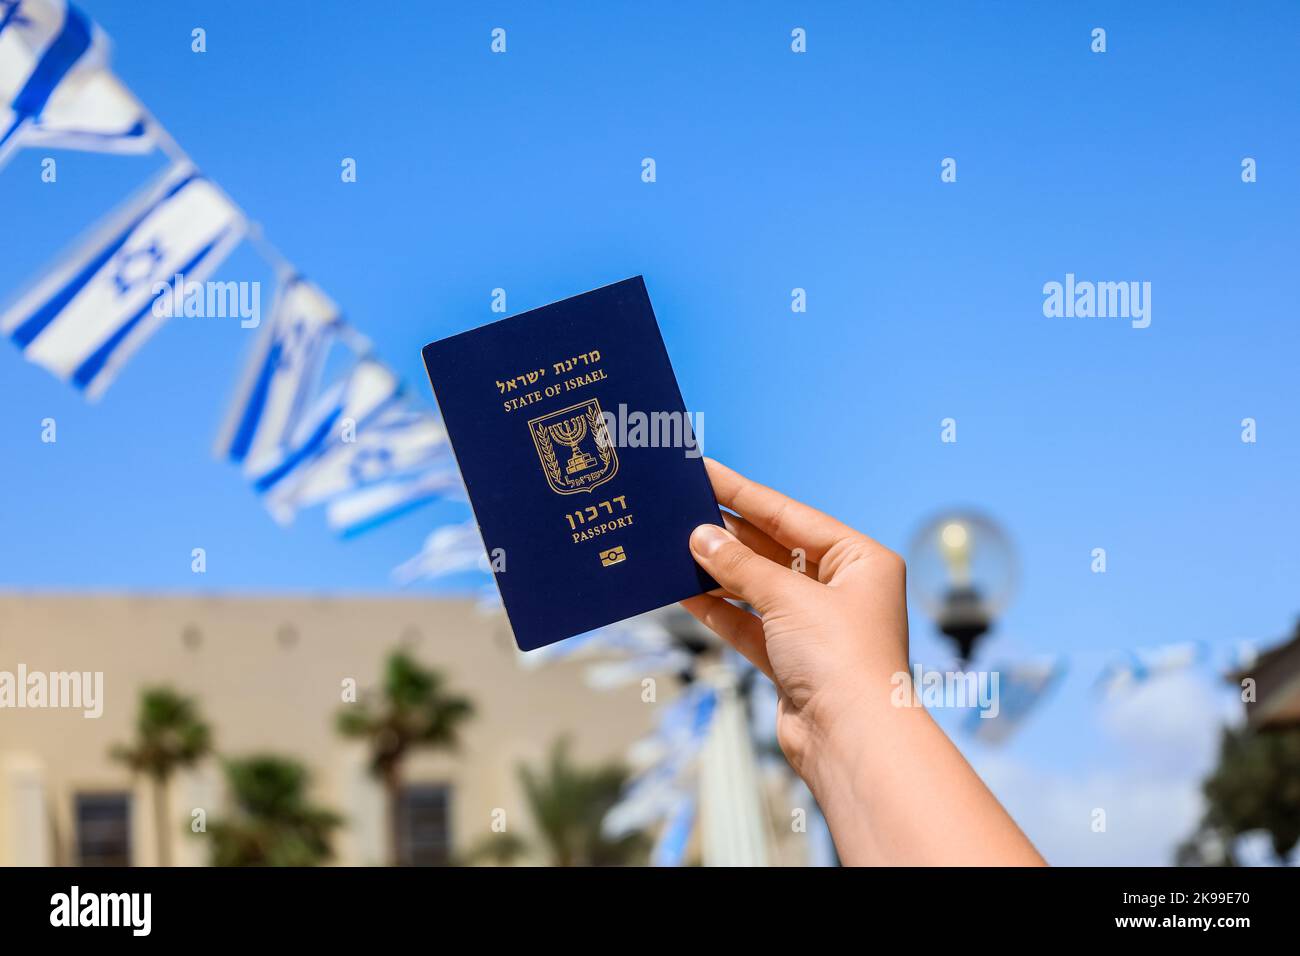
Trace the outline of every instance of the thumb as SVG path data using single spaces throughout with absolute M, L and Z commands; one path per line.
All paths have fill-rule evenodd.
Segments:
M 705 523 L 694 530 L 690 539 L 690 548 L 695 559 L 724 589 L 738 596 L 751 605 L 761 614 L 765 614 L 795 587 L 809 583 L 803 576 L 757 554 L 722 527 Z

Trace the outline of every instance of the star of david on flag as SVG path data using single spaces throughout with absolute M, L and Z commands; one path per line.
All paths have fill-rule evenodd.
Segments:
M 433 413 L 397 401 L 380 410 L 357 426 L 353 440 L 332 442 L 308 463 L 300 466 L 267 495 L 273 512 L 288 514 L 305 507 L 328 502 L 347 494 L 354 512 L 369 504 L 363 515 L 352 514 L 347 527 L 355 533 L 359 520 L 371 521 L 418 503 L 418 492 L 424 490 L 424 501 L 436 495 L 437 490 L 454 489 L 459 483 L 452 479 L 455 469 L 444 427 Z M 379 499 L 380 487 L 398 500 Z M 362 500 L 356 496 L 365 491 L 373 492 Z M 418 476 L 426 479 L 422 485 L 413 483 Z
M 81 245 L 0 316 L 0 330 L 17 344 L 26 358 L 84 390 L 89 398 L 99 397 L 129 358 L 170 315 L 175 277 L 183 274 L 187 283 L 203 283 L 241 240 L 246 229 L 243 214 L 208 180 L 187 164 L 177 164 L 164 171 L 147 190 L 106 219 Z

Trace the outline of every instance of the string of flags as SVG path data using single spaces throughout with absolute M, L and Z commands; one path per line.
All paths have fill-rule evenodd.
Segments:
M 650 857 L 656 866 L 677 866 L 683 863 L 695 821 L 699 786 L 699 757 L 712 725 L 718 702 L 717 691 L 707 683 L 689 685 L 681 695 L 661 709 L 656 729 L 631 747 L 629 758 L 636 770 L 617 803 L 606 815 L 602 823 L 602 833 L 613 839 L 659 826 L 660 833 Z
M 1210 655 L 1208 646 L 1201 642 L 1183 642 L 1145 649 L 1140 648 L 1125 652 L 1106 666 L 1096 680 L 1094 688 L 1101 697 L 1113 699 L 1155 678 L 1188 669 L 1200 663 L 1209 661 Z M 1229 663 L 1224 670 L 1233 669 Z
M 1219 673 L 1234 672 L 1249 664 L 1254 652 L 1245 644 L 1217 660 L 1203 642 L 1179 642 L 1151 647 L 1122 650 L 1074 659 L 1062 654 L 1002 662 L 979 669 L 986 675 L 997 674 L 996 708 L 981 706 L 977 692 L 969 693 L 961 729 L 973 739 L 992 746 L 1004 744 L 1057 691 L 1070 669 L 1086 668 L 1090 659 L 1104 661 L 1092 685 L 1096 697 L 1105 702 L 1118 699 L 1158 679 L 1205 665 Z M 519 656 L 523 667 L 539 667 L 561 660 L 585 660 L 585 680 L 592 688 L 607 689 L 634 683 L 649 674 L 685 672 L 692 659 L 653 613 L 593 631 Z M 448 577 L 469 572 L 481 572 L 490 589 L 490 570 L 473 522 L 465 526 L 440 528 L 430 535 L 421 554 L 411 561 L 407 579 Z M 920 668 L 920 673 L 946 677 L 948 670 Z M 924 701 L 925 695 L 918 686 L 917 695 Z
M 0 0 L 0 168 L 21 147 L 55 147 L 114 153 L 164 152 L 171 162 L 146 188 L 120 205 L 0 315 L 0 330 L 32 361 L 96 400 L 111 385 L 136 351 L 171 318 L 187 313 L 209 278 L 241 242 L 250 241 L 275 269 L 277 290 L 269 321 L 263 323 L 213 451 L 238 468 L 276 521 L 288 525 L 302 509 L 323 506 L 328 527 L 342 536 L 358 534 L 437 499 L 465 500 L 440 417 L 410 399 L 396 375 L 374 355 L 368 340 L 351 326 L 328 295 L 284 260 L 240 207 L 200 171 L 168 133 L 110 71 L 109 41 L 100 28 L 67 0 Z M 422 564 L 418 556 L 398 569 L 403 580 L 419 576 Z
M 113 383 L 135 353 L 172 318 L 186 314 L 198 287 L 246 240 L 263 255 L 276 271 L 276 293 L 269 320 L 262 324 L 214 446 L 215 455 L 238 469 L 275 521 L 287 525 L 305 508 L 322 507 L 329 527 L 342 536 L 356 535 L 434 500 L 465 501 L 442 421 L 414 400 L 326 292 L 295 269 L 262 237 L 260 228 L 219 186 L 206 176 L 110 69 L 110 43 L 101 29 L 67 0 L 0 0 L 0 171 L 20 148 L 59 148 L 117 154 L 166 153 L 170 165 L 112 212 L 0 314 L 0 331 L 32 362 L 96 400 Z M 653 859 L 658 865 L 681 865 L 699 808 L 698 761 L 718 707 L 718 690 L 705 680 L 693 683 L 663 708 L 656 730 L 630 753 L 639 771 L 603 824 L 610 837 L 659 825 Z M 587 660 L 587 683 L 602 688 L 626 685 L 652 673 L 679 673 L 690 668 L 692 657 L 652 615 L 592 632 L 520 657 L 527 667 L 567 658 Z M 1007 741 L 1060 685 L 1068 662 L 1060 657 L 1000 665 L 999 709 L 992 718 L 973 709 L 962 726 L 973 738 L 995 746 Z M 435 527 L 420 552 L 393 570 L 403 584 L 477 572 L 484 576 L 482 608 L 499 607 L 479 529 L 472 521 Z M 1094 685 L 1099 697 L 1111 700 L 1156 679 L 1208 662 L 1205 645 L 1184 643 L 1119 653 L 1103 667 Z
M 0 170 L 18 148 L 53 147 L 108 153 L 144 154 L 161 149 L 172 160 L 168 168 L 83 237 L 82 241 L 0 315 L 0 332 L 12 339 L 26 358 L 95 398 L 105 391 L 137 350 L 192 299 L 174 280 L 205 281 L 241 242 L 248 241 L 274 266 L 277 289 L 269 320 L 263 323 L 215 444 L 215 455 L 237 466 L 275 520 L 288 525 L 303 508 L 323 506 L 328 526 L 341 535 L 358 534 L 431 500 L 465 501 L 442 423 L 434 412 L 412 401 L 397 378 L 324 291 L 292 267 L 262 236 L 258 225 L 200 170 L 110 69 L 110 42 L 98 26 L 67 0 L 0 0 Z M 421 552 L 393 572 L 404 583 L 486 568 L 477 527 L 471 522 L 434 529 Z M 618 652 L 634 669 L 670 669 L 681 663 L 680 652 L 651 630 L 621 627 L 561 644 L 563 654 L 593 648 Z M 1176 649 L 1126 654 L 1106 667 L 1097 685 L 1108 696 L 1200 659 L 1181 644 Z M 1052 674 L 1010 669 L 1030 701 L 1046 694 L 1056 682 Z M 598 682 L 618 683 L 618 671 L 605 667 Z

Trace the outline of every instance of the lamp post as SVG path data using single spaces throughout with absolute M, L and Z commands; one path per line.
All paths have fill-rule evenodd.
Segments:
M 964 667 L 973 657 L 977 643 L 989 630 L 1014 593 L 1016 581 L 1016 561 L 1013 547 L 1003 530 L 989 518 L 974 512 L 948 511 L 935 516 L 925 523 L 915 537 L 909 550 L 909 587 L 915 599 L 941 632 L 954 642 L 959 659 Z

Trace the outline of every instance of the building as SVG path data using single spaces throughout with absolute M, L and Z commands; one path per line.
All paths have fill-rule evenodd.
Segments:
M 0 594 L 0 672 L 103 674 L 102 714 L 87 717 L 84 707 L 0 708 L 0 865 L 154 864 L 158 858 L 150 787 L 108 756 L 112 745 L 131 741 L 141 688 L 164 684 L 197 699 L 221 755 L 282 754 L 303 761 L 313 773 L 312 799 L 335 810 L 348 821 L 334 842 L 338 864 L 380 864 L 387 858 L 383 793 L 368 771 L 365 745 L 337 735 L 334 717 L 343 706 L 343 683 L 351 678 L 361 688 L 377 687 L 387 653 L 401 646 L 447 675 L 452 688 L 474 699 L 477 710 L 457 755 L 417 753 L 406 763 L 402 852 L 412 862 L 444 862 L 485 837 L 503 810 L 508 828 L 526 834 L 531 823 L 517 777 L 519 762 L 539 763 L 557 737 L 572 735 L 575 758 L 586 763 L 622 757 L 629 744 L 652 727 L 655 707 L 642 701 L 642 686 L 596 692 L 584 684 L 582 664 L 565 662 L 525 669 L 499 614 L 482 614 L 467 600 L 258 596 L 244 597 Z M 175 864 L 202 865 L 209 857 L 204 835 L 184 832 L 196 808 L 215 818 L 223 810 L 223 782 L 219 762 L 212 759 L 172 780 L 166 814 L 176 828 L 170 851 Z
M 1231 676 L 1232 682 L 1245 688 L 1244 680 L 1253 680 L 1254 695 L 1245 705 L 1248 725 L 1254 729 L 1293 727 L 1300 724 L 1300 622 L 1297 622 L 1294 635 L 1288 640 L 1260 654 L 1251 664 Z

